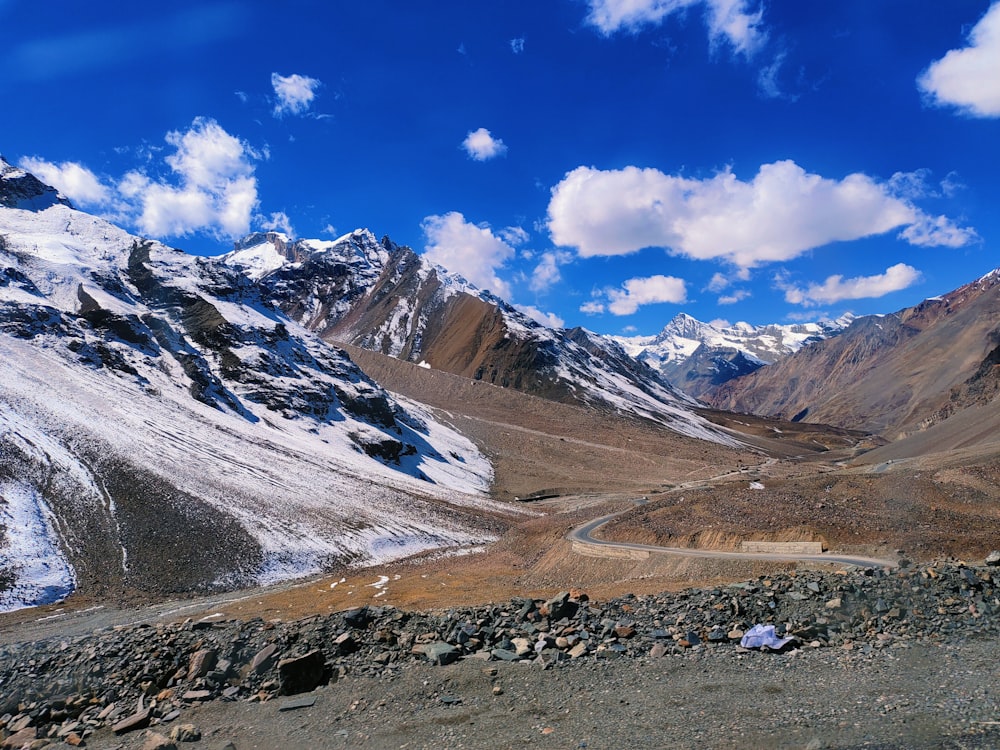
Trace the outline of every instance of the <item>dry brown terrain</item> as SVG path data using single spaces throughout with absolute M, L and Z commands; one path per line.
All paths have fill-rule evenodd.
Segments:
M 822 541 L 829 550 L 861 554 L 929 559 L 937 557 L 982 558 L 1000 540 L 1000 458 L 988 447 L 962 453 L 934 454 L 906 461 L 868 463 L 865 452 L 883 442 L 844 430 L 707 412 L 712 420 L 743 432 L 748 448 L 738 451 L 672 434 L 659 426 L 552 402 L 352 349 L 351 356 L 388 388 L 439 408 L 442 416 L 475 440 L 496 464 L 496 500 L 504 504 L 534 493 L 557 496 L 517 505 L 533 514 L 510 528 L 499 541 L 471 555 L 433 554 L 369 570 L 354 570 L 219 608 L 224 616 L 289 618 L 369 603 L 421 609 L 505 600 L 513 596 L 547 596 L 557 589 L 581 588 L 598 597 L 663 591 L 746 578 L 796 566 L 789 563 L 694 559 L 655 554 L 644 560 L 587 557 L 574 552 L 564 535 L 575 526 L 607 512 L 633 508 L 600 534 L 619 540 L 734 550 L 742 540 Z M 382 575 L 390 578 L 382 588 L 372 586 Z M 636 498 L 649 497 L 648 504 L 635 506 Z

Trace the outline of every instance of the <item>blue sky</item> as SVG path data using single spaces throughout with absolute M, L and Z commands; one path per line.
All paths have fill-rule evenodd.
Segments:
M 248 231 L 274 227 L 301 238 L 331 238 L 363 226 L 408 246 L 546 320 L 608 333 L 654 333 L 679 311 L 706 321 L 786 322 L 896 310 L 959 286 L 1000 265 L 1000 2 L 920 0 L 613 0 L 285 2 L 48 3 L 0 0 L 3 121 L 0 153 L 60 188 L 80 207 L 192 252 L 217 255 Z

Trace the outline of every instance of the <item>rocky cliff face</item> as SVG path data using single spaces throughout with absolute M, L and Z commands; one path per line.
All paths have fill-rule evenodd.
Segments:
M 992 394 L 997 370 L 992 362 L 1000 335 L 1000 274 L 996 271 L 945 295 L 889 315 L 861 317 L 837 337 L 814 344 L 773 365 L 724 384 L 703 396 L 716 408 L 831 424 L 875 432 L 890 439 L 929 425 Z

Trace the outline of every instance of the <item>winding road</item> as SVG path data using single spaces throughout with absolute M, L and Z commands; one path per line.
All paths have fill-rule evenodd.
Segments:
M 660 546 L 610 541 L 594 537 L 593 533 L 616 517 L 625 513 L 628 509 L 591 520 L 572 529 L 565 537 L 572 542 L 618 550 L 668 554 L 691 557 L 727 559 L 825 563 L 863 567 L 896 567 L 897 562 L 893 560 L 834 554 L 807 554 L 755 553 Z

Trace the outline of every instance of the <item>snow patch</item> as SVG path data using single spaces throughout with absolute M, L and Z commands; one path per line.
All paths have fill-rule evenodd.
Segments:
M 0 612 L 8 612 L 29 607 L 61 601 L 74 591 L 76 584 L 75 572 L 62 552 L 52 513 L 38 492 L 27 484 L 14 481 L 0 483 L 0 524 L 3 528 L 4 542 L 0 548 Z

